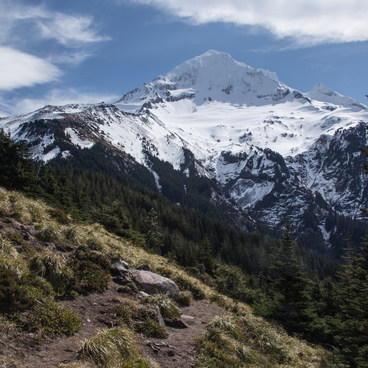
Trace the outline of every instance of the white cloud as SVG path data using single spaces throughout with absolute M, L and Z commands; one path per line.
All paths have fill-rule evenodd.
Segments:
M 38 57 L 7 47 L 0 46 L 0 90 L 11 90 L 17 88 L 31 86 L 35 84 L 45 83 L 56 80 L 61 75 L 61 71 L 54 65 Z
M 79 15 L 71 15 L 49 10 L 44 5 L 32 6 L 17 0 L 0 0 L 0 90 L 9 90 L 21 87 L 27 87 L 56 80 L 62 74 L 60 69 L 54 64 L 69 64 L 78 65 L 91 55 L 89 44 L 107 40 L 107 37 L 99 35 L 91 16 Z M 44 47 L 46 41 L 52 40 L 57 47 Z M 37 50 L 41 50 L 43 57 L 37 56 Z M 51 49 L 49 55 L 45 55 L 45 50 Z M 32 49 L 31 55 L 27 50 Z
M 111 103 L 117 100 L 119 96 L 115 95 L 105 94 L 89 93 L 81 92 L 75 89 L 53 89 L 43 96 L 39 98 L 25 98 L 8 100 L 0 96 L 0 115 L 5 116 L 22 114 L 31 112 L 48 105 L 54 105 L 58 106 L 68 104 L 72 104 L 76 103 L 83 104 L 96 103 L 104 101 L 106 103 Z
M 48 13 L 48 15 L 38 20 L 38 25 L 41 31 L 42 37 L 48 39 L 55 39 L 61 44 L 68 47 L 72 47 L 80 45 L 108 40 L 110 38 L 103 36 L 99 36 L 93 26 L 93 17 L 87 16 L 72 16 L 60 13 Z
M 84 15 L 72 15 L 48 10 L 44 5 L 32 6 L 26 5 L 16 0 L 2 0 L 0 3 L 0 39 L 3 43 L 10 39 L 14 39 L 14 32 L 16 33 L 22 25 L 27 25 L 28 32 L 26 37 L 28 41 L 39 41 L 43 39 L 53 39 L 65 47 L 74 47 L 97 42 L 104 41 L 111 38 L 99 35 L 94 23 L 93 17 Z
M 268 30 L 278 38 L 290 37 L 300 45 L 310 45 L 322 43 L 362 41 L 368 40 L 368 24 L 367 20 L 368 0 L 231 0 L 210 0 L 159 0 L 129 0 L 133 2 L 156 6 L 163 10 L 197 24 L 212 22 L 231 22 L 239 25 L 260 26 Z

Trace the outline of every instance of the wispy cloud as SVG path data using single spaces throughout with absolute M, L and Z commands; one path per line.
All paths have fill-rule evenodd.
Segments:
M 24 37 L 24 30 L 22 26 L 26 25 L 28 31 L 26 35 L 27 40 L 32 42 L 41 41 L 47 39 L 52 39 L 64 46 L 70 48 L 111 39 L 106 36 L 99 35 L 99 31 L 95 26 L 93 17 L 86 15 L 72 15 L 49 10 L 44 5 L 33 6 L 27 5 L 17 0 L 2 0 L 0 3 L 0 41 L 3 43 L 9 40 L 15 40 L 14 34 L 20 33 Z
M 29 87 L 33 85 L 55 81 L 62 73 L 61 66 L 67 64 L 78 65 L 91 55 L 89 45 L 110 39 L 108 37 L 100 35 L 92 17 L 87 15 L 72 15 L 49 10 L 45 5 L 29 5 L 19 0 L 0 0 L 0 90 L 9 90 L 22 87 Z M 54 42 L 54 47 L 45 47 L 45 42 Z M 36 54 L 39 49 L 41 54 Z M 48 56 L 46 50 L 50 50 Z
M 367 20 L 368 4 L 367 0 L 330 0 L 326 1 L 316 0 L 284 0 L 280 1 L 270 0 L 226 0 L 211 0 L 210 4 L 208 0 L 128 0 L 137 3 L 155 6 L 182 19 L 198 24 L 213 22 L 231 22 L 239 25 L 260 26 L 268 30 L 278 38 L 290 38 L 300 46 L 307 46 L 325 43 L 338 43 L 368 40 L 368 24 Z
M 83 104 L 96 103 L 104 101 L 106 103 L 111 103 L 117 100 L 119 96 L 108 94 L 88 93 L 79 91 L 75 89 L 67 88 L 69 89 L 53 89 L 43 96 L 39 98 L 24 98 L 20 99 L 16 98 L 10 100 L 0 97 L 0 116 L 6 116 L 27 113 L 43 107 L 48 104 L 53 105 L 64 105 L 79 102 L 77 103 Z

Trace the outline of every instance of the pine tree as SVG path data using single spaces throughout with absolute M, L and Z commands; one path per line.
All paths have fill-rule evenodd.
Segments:
M 206 235 L 204 239 L 203 239 L 199 253 L 199 257 L 198 261 L 204 265 L 207 273 L 211 275 L 213 272 L 214 265 L 212 251 L 212 246 L 210 241 Z
M 274 299 L 274 305 L 272 306 L 271 317 L 282 323 L 289 332 L 303 333 L 312 336 L 316 319 L 316 315 L 313 311 L 309 289 L 308 280 L 303 271 L 301 266 L 296 257 L 295 250 L 296 245 L 293 236 L 291 228 L 290 219 L 287 217 L 280 247 L 277 252 L 275 261 L 272 267 L 272 271 L 274 279 L 271 284 L 275 294 Z
M 3 130 L 0 130 L 0 185 L 4 186 L 10 189 L 18 189 L 22 190 L 30 188 L 34 181 L 34 165 L 30 158 L 29 151 L 24 142 L 17 143 L 11 139 L 10 134 L 6 134 Z
M 163 235 L 160 229 L 159 225 L 159 221 L 157 212 L 154 207 L 152 207 L 147 216 L 146 221 L 147 230 L 146 235 L 146 244 L 149 249 L 155 252 L 160 254 L 161 252 L 161 248 L 163 245 Z
M 339 308 L 336 325 L 337 328 L 336 341 L 345 360 L 352 368 L 368 368 L 368 237 L 366 237 L 363 243 L 360 255 L 350 256 L 350 262 L 344 266 L 344 270 L 340 275 Z

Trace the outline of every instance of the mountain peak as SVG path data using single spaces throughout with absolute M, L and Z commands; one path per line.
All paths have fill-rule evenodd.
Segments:
M 352 108 L 360 110 L 361 109 L 365 110 L 367 108 L 362 104 L 350 97 L 344 96 L 339 93 L 334 91 L 330 89 L 322 83 L 317 83 L 311 91 L 305 94 L 307 96 L 313 100 L 338 105 L 349 108 Z
M 143 107 L 158 103 L 173 102 L 183 99 L 190 99 L 198 106 L 212 101 L 216 101 L 238 105 L 259 105 L 272 104 L 284 101 L 289 98 L 298 98 L 303 97 L 300 93 L 288 87 L 280 82 L 276 74 L 267 70 L 253 68 L 244 63 L 236 61 L 227 53 L 214 50 L 210 50 L 202 54 L 184 62 L 165 75 L 157 77 L 151 82 L 127 94 L 117 102 L 118 107 L 126 111 L 138 111 Z
M 213 68 L 218 68 L 224 71 L 231 71 L 231 69 L 236 68 L 242 69 L 251 72 L 259 72 L 272 79 L 278 82 L 279 81 L 276 73 L 263 69 L 257 69 L 250 66 L 242 62 L 237 61 L 228 53 L 215 50 L 211 49 L 200 55 L 186 61 L 182 64 L 173 69 L 169 74 L 179 70 L 188 65 L 195 65 L 202 68 L 212 67 Z

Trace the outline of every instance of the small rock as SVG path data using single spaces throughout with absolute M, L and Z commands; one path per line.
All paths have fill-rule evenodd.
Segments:
M 165 326 L 165 322 L 161 314 L 160 310 L 158 306 L 156 306 L 157 314 L 157 318 L 160 325 Z
M 196 319 L 192 316 L 184 314 L 182 314 L 181 317 L 183 319 L 193 320 Z
M 198 267 L 198 270 L 200 274 L 202 274 L 206 273 L 206 266 L 205 268 L 204 264 L 200 264 Z
M 180 329 L 188 328 L 188 324 L 187 326 L 180 318 L 164 318 L 165 325 L 175 328 Z

